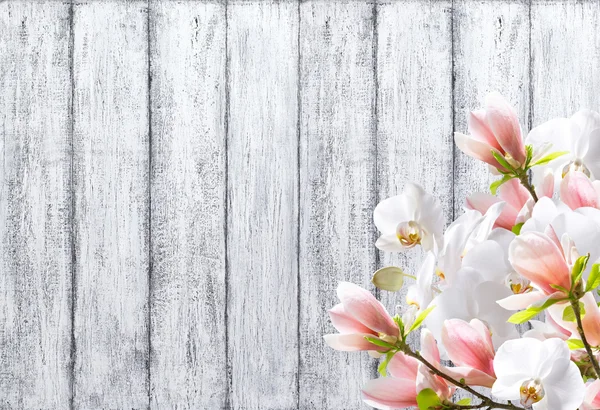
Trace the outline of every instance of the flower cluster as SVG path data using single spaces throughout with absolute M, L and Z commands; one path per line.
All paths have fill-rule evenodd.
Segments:
M 569 118 L 553 119 L 533 129 L 525 137 L 514 109 L 502 96 L 495 92 L 486 98 L 485 107 L 468 115 L 469 134 L 455 133 L 455 143 L 465 154 L 487 163 L 498 179 L 490 187 L 491 193 L 475 193 L 467 198 L 464 213 L 446 228 L 440 203 L 416 184 L 408 183 L 401 194 L 381 201 L 374 211 L 374 222 L 381 234 L 375 245 L 383 252 L 401 252 L 420 246 L 424 255 L 420 269 L 411 276 L 395 265 L 375 271 L 371 282 L 382 291 L 397 292 L 412 278 L 401 312 L 393 317 L 369 291 L 350 283 L 341 283 L 336 291 L 341 302 L 329 311 L 332 323 L 339 333 L 323 336 L 330 347 L 343 351 L 366 351 L 378 360 L 381 377 L 367 382 L 362 391 L 365 403 L 382 410 L 415 407 L 422 409 L 480 409 L 600 410 L 600 113 L 581 110 Z M 457 389 L 468 391 L 474 399 L 455 399 Z M 407 340 L 412 333 L 420 333 L 418 349 Z

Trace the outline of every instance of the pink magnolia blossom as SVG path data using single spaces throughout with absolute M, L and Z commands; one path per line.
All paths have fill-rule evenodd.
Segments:
M 358 351 L 365 350 L 386 351 L 387 349 L 368 342 L 365 337 L 377 337 L 389 343 L 395 343 L 399 335 L 399 328 L 381 303 L 368 291 L 354 284 L 343 282 L 338 285 L 337 293 L 341 303 L 335 306 L 329 311 L 332 324 L 341 333 L 325 335 L 324 339 L 329 346 L 337 350 L 346 351 Z
M 592 293 L 588 291 L 580 300 L 585 310 L 585 313 L 582 318 L 583 330 L 587 340 L 592 346 L 600 346 L 600 310 Z M 552 319 L 561 327 L 571 333 L 571 338 L 579 339 L 580 337 L 577 327 L 577 323 L 572 321 L 566 321 L 562 319 L 564 310 L 566 309 L 568 305 L 562 304 L 563 305 L 553 306 L 548 309 L 548 311 Z
M 362 391 L 364 403 L 379 409 L 395 409 L 416 406 L 417 386 L 416 382 L 418 373 L 419 363 L 417 360 L 398 351 L 394 356 L 388 365 L 387 370 L 389 376 L 371 380 L 364 386 Z
M 485 109 L 471 112 L 468 117 L 468 126 L 470 135 L 455 133 L 455 143 L 465 154 L 485 162 L 500 170 L 505 170 L 492 155 L 492 150 L 506 158 L 517 167 L 523 165 L 526 159 L 526 153 L 518 118 L 514 108 L 498 93 L 494 92 L 488 95 L 485 102 Z
M 583 207 L 587 207 L 600 208 L 600 200 L 599 195 L 592 182 L 584 173 L 577 171 L 570 171 L 561 182 L 560 187 L 560 195 L 563 202 L 573 210 Z
M 580 407 L 580 410 L 595 410 L 600 409 L 600 380 L 596 380 L 591 382 L 586 385 L 586 390 L 583 403 Z
M 442 331 L 442 341 L 445 347 L 448 356 L 457 367 L 447 369 L 454 375 L 465 380 L 466 384 L 491 387 L 496 379 L 493 366 L 495 352 L 490 332 L 483 322 L 475 318 L 469 322 L 458 319 L 451 319 L 445 321 Z
M 517 224 L 525 221 L 531 213 L 534 203 L 530 193 L 520 183 L 517 179 L 512 179 L 501 186 L 498 191 L 499 197 L 496 197 L 487 193 L 475 193 L 469 196 L 466 201 L 466 207 L 469 209 L 474 209 L 484 214 L 493 205 L 500 202 L 506 202 L 506 206 L 502 210 L 501 214 L 496 220 L 495 227 L 501 227 L 510 230 Z

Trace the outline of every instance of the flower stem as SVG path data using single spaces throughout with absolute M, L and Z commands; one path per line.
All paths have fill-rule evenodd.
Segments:
M 580 335 L 586 351 L 589 357 L 598 378 L 600 378 L 600 366 L 594 355 L 591 347 L 589 343 L 586 338 L 583 328 L 581 313 L 580 305 L 579 304 L 579 300 L 574 300 L 572 298 L 570 302 L 572 307 L 576 318 L 577 324 L 577 328 L 579 335 Z
M 533 186 L 529 181 L 528 174 L 525 172 L 519 175 L 518 176 L 518 177 L 522 185 L 528 190 L 532 197 L 534 201 L 534 202 L 538 202 L 538 198 L 537 195 Z
M 474 396 L 483 401 L 477 405 L 464 405 L 466 406 L 457 405 L 456 409 L 474 409 L 486 407 L 486 406 L 492 408 L 514 410 L 519 409 L 523 410 L 523 408 L 514 405 L 510 403 L 506 404 L 496 402 L 473 389 L 464 383 L 455 379 L 439 370 L 425 359 L 417 352 L 412 352 L 408 347 L 402 351 L 407 355 L 416 359 L 428 367 L 431 372 L 458 387 L 470 393 Z

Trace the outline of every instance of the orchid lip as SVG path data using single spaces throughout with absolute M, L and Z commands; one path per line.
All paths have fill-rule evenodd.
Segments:
M 420 226 L 417 222 L 413 221 L 399 223 L 397 227 L 396 232 L 397 237 L 403 247 L 410 248 L 414 247 L 421 243 L 422 235 L 422 230 Z
M 523 382 L 520 388 L 520 403 L 527 408 L 531 408 L 533 404 L 538 402 L 542 400 L 545 396 L 545 392 L 543 386 L 539 380 L 535 379 L 530 379 Z
M 588 177 L 592 176 L 590 171 L 585 165 L 581 159 L 577 158 L 578 159 L 573 160 L 563 167 L 562 174 L 562 178 L 564 178 L 569 172 L 573 171 L 577 171 L 581 172 Z

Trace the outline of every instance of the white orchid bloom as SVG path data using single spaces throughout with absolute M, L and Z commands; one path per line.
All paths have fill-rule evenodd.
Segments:
M 433 278 L 435 271 L 435 265 L 436 261 L 435 256 L 432 252 L 429 252 L 422 264 L 416 276 L 417 278 L 416 283 L 410 286 L 407 291 L 406 300 L 409 306 L 415 306 L 417 311 L 421 311 L 427 308 L 434 297 L 433 282 Z
M 572 410 L 577 408 L 583 403 L 585 392 L 585 387 L 578 368 L 570 359 L 570 352 L 565 342 L 557 338 L 553 338 L 543 341 L 531 338 L 524 338 L 505 342 L 498 350 L 494 359 L 494 368 L 497 379 L 492 388 L 492 395 L 504 400 L 520 401 L 522 406 L 536 410 Z
M 381 201 L 374 210 L 374 222 L 381 234 L 376 243 L 377 248 L 384 251 L 393 252 L 400 252 L 420 244 L 426 252 L 442 248 L 444 221 L 443 211 L 440 204 L 434 197 L 426 192 L 418 184 L 408 183 L 401 194 Z
M 534 185 L 541 185 L 547 168 L 551 169 L 555 178 L 555 188 L 557 189 L 563 177 L 571 170 L 578 170 L 595 179 L 600 179 L 600 114 L 590 110 L 581 110 L 569 118 L 559 118 L 551 120 L 532 129 L 526 139 L 526 143 L 534 146 L 534 158 L 532 162 L 550 152 L 567 151 L 568 153 L 553 160 L 545 165 L 533 167 L 533 179 Z

